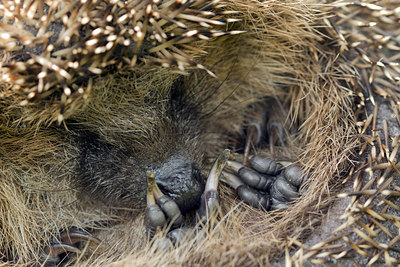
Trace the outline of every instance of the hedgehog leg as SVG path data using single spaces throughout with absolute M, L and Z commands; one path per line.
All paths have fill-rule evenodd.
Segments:
M 75 229 L 69 229 L 71 230 L 61 233 L 60 236 L 56 240 L 51 246 L 46 246 L 43 251 L 41 255 L 42 261 L 45 266 L 55 266 L 59 264 L 62 260 L 59 255 L 66 253 L 81 253 L 80 249 L 76 248 L 76 244 L 83 241 L 88 242 L 92 242 L 98 245 L 101 241 L 97 238 L 92 236 L 85 232 Z
M 283 208 L 287 207 L 288 203 L 294 200 L 301 194 L 297 192 L 306 179 L 300 166 L 286 161 L 275 161 L 274 159 L 261 155 L 257 155 L 250 158 L 248 167 L 236 161 L 228 161 L 227 165 L 229 170 L 223 172 L 223 181 L 236 190 L 239 197 L 247 204 L 257 208 L 261 208 L 266 210 Z

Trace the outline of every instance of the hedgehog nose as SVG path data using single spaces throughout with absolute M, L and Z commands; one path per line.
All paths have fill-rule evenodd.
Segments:
M 184 157 L 172 157 L 159 168 L 154 171 L 156 182 L 163 193 L 172 198 L 178 205 L 181 211 L 184 212 L 194 209 L 199 205 L 201 196 L 204 189 L 204 180 L 195 164 L 190 162 L 187 162 Z

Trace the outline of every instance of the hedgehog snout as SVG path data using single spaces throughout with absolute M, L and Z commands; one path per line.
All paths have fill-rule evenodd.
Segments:
M 196 164 L 182 155 L 174 155 L 169 158 L 158 168 L 153 171 L 155 175 L 157 184 L 163 193 L 172 198 L 178 205 L 181 211 L 183 212 L 194 209 L 199 205 L 201 196 L 204 190 L 204 180 Z

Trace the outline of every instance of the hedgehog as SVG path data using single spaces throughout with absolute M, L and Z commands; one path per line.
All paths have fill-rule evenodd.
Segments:
M 346 2 L 221 0 L 67 0 L 3 1 L 0 7 L 0 44 L 1 50 L 0 79 L 0 193 L 0 261 L 15 265 L 156 265 L 276 265 L 336 263 L 347 264 L 399 263 L 399 192 L 397 154 L 399 144 L 398 99 L 398 29 L 400 3 L 383 1 Z M 149 219 L 149 210 L 164 197 L 176 208 L 169 221 L 157 227 Z M 220 199 L 213 213 L 201 218 L 201 208 L 214 177 L 208 173 L 223 174 L 212 198 Z M 251 188 L 257 197 L 254 201 L 237 188 L 253 186 L 265 178 L 263 169 L 279 177 L 264 181 L 261 188 L 268 188 L 271 197 L 261 204 L 260 196 L 266 196 Z M 282 186 L 288 181 L 295 182 L 301 194 L 289 192 L 288 203 L 277 200 L 279 182 Z M 176 223 L 192 226 L 178 229 L 183 236 L 173 244 L 167 239 Z

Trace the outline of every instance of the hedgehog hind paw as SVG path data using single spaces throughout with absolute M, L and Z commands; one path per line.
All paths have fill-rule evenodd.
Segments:
M 94 243 L 98 245 L 101 241 L 97 238 L 83 231 L 76 229 L 72 228 L 67 231 L 61 233 L 59 237 L 50 245 L 44 248 L 41 254 L 41 261 L 44 266 L 58 266 L 68 255 L 72 253 L 80 255 L 81 251 L 78 247 L 80 242 L 90 242 Z M 64 257 L 61 256 L 64 255 Z
M 252 108 L 252 111 L 249 111 L 250 121 L 243 131 L 245 136 L 245 141 L 243 145 L 243 164 L 247 166 L 250 155 L 251 148 L 257 146 L 255 147 L 268 143 L 270 151 L 273 155 L 276 146 L 283 146 L 287 140 L 287 133 L 285 129 L 288 122 L 281 118 L 287 118 L 288 116 L 287 112 L 279 101 L 274 99 L 269 99 L 264 103 L 260 103 Z
M 254 207 L 267 210 L 265 211 L 285 208 L 293 201 L 300 196 L 299 189 L 303 185 L 307 178 L 304 174 L 300 166 L 287 161 L 278 161 L 263 155 L 255 155 L 250 158 L 248 167 L 239 162 L 233 161 L 228 161 L 228 170 L 223 172 L 223 181 L 231 187 L 235 189 L 240 199 L 247 204 Z

